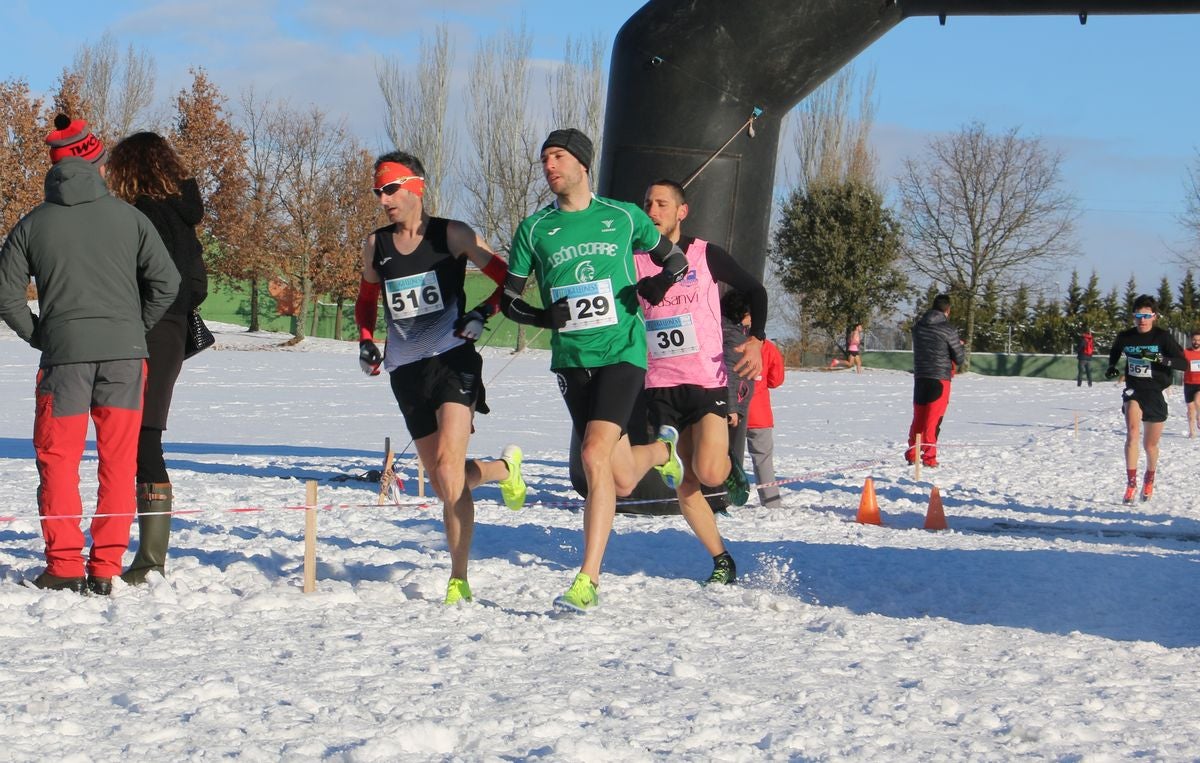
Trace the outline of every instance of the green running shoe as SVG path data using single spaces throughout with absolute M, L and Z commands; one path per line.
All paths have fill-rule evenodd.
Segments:
M 729 502 L 732 506 L 739 507 L 744 506 L 749 499 L 750 488 L 747 476 L 742 466 L 735 459 L 731 458 L 731 471 L 723 485 L 726 491 Z
M 665 464 L 653 467 L 658 472 L 667 486 L 675 490 L 682 481 L 684 473 L 683 464 L 677 453 L 677 445 L 679 434 L 676 428 L 668 425 L 662 425 L 659 430 L 657 439 L 667 445 L 669 456 Z
M 515 511 L 520 510 L 525 503 L 527 492 L 527 487 L 522 475 L 521 468 L 523 456 L 522 450 L 518 445 L 510 444 L 504 448 L 501 457 L 508 467 L 509 475 L 498 483 L 500 488 L 503 500 L 508 508 Z
M 586 573 L 579 573 L 575 577 L 571 586 L 564 594 L 556 598 L 553 603 L 556 609 L 584 613 L 599 606 L 597 587 Z
M 728 585 L 736 583 L 736 566 L 733 559 L 726 551 L 714 558 L 714 568 L 709 578 L 705 581 L 704 585 Z
M 472 602 L 472 593 L 467 580 L 451 577 L 448 582 L 444 602 L 445 605 L 452 605 L 461 601 Z

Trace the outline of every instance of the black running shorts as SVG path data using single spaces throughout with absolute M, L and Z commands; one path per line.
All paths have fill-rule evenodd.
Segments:
M 582 368 L 569 368 L 553 369 L 557 376 L 560 390 L 575 428 L 582 438 L 590 421 L 597 420 L 616 423 L 625 433 L 637 396 L 642 392 L 646 370 L 624 362 L 592 369 Z
M 1185 383 L 1183 387 L 1185 404 L 1191 404 L 1195 398 L 1197 392 L 1200 392 L 1200 384 L 1187 384 Z
M 444 403 L 456 403 L 475 408 L 479 413 L 487 413 L 484 388 L 481 377 L 482 359 L 471 343 L 465 343 L 440 355 L 419 360 L 399 367 L 390 373 L 391 386 L 409 432 L 414 441 L 437 432 L 437 411 Z
M 1141 420 L 1146 423 L 1157 423 L 1167 421 L 1168 409 L 1162 390 L 1156 389 L 1142 389 L 1126 388 L 1123 393 L 1122 412 L 1124 413 L 1130 400 L 1137 402 L 1141 411 Z
M 685 384 L 672 387 L 650 388 L 645 391 L 649 421 L 656 432 L 661 425 L 671 425 L 681 431 L 698 422 L 706 415 L 711 413 L 724 420 L 729 412 L 727 387 L 705 388 L 698 385 Z

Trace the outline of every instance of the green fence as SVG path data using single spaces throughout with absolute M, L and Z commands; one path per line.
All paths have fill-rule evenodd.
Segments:
M 970 371 L 981 375 L 998 376 L 1019 376 L 1075 380 L 1077 372 L 1077 359 L 1073 355 L 982 353 L 973 353 L 970 357 Z M 870 351 L 861 355 L 864 367 L 912 371 L 912 351 Z M 1102 380 L 1108 358 L 1095 357 L 1092 361 L 1092 380 Z
M 250 322 L 250 291 L 248 282 L 219 282 L 215 278 L 210 283 L 209 294 L 201 309 L 203 316 L 212 321 L 248 326 Z M 260 328 L 265 331 L 295 333 L 296 317 L 279 315 L 277 302 L 268 292 L 265 284 L 259 288 Z M 480 346 L 516 348 L 518 325 L 498 313 L 489 319 L 484 335 L 479 342 Z M 316 332 L 306 331 L 306 335 L 333 339 L 337 308 L 336 304 L 319 299 L 316 305 L 318 316 Z M 468 272 L 465 285 L 468 306 L 473 306 L 484 299 L 496 287 L 492 281 L 479 273 Z M 355 326 L 353 300 L 349 300 L 343 305 L 340 338 L 349 341 L 356 340 L 358 331 Z M 549 333 L 525 326 L 526 346 L 542 349 L 549 347 Z M 381 315 L 376 327 L 376 336 L 381 339 L 386 333 Z M 525 296 L 533 305 L 541 304 L 537 294 L 531 292 Z

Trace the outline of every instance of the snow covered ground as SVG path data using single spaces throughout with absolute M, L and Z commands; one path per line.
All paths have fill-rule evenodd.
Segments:
M 897 372 L 793 372 L 775 394 L 779 477 L 787 480 L 782 511 L 747 505 L 720 522 L 743 582 L 719 591 L 699 587 L 711 563 L 679 517 L 618 516 L 601 583 L 602 609 L 585 616 L 552 615 L 550 602 L 568 586 L 579 564 L 582 514 L 566 477 L 568 425 L 545 354 L 484 350 L 491 416 L 479 416 L 471 453 L 495 456 L 509 440 L 524 446 L 531 504 L 517 514 L 502 507 L 495 485 L 479 489 L 471 578 L 476 604 L 441 605 L 448 568 L 438 508 L 376 505 L 374 484 L 333 479 L 377 468 L 384 436 L 400 447 L 409 442 L 384 377 L 363 377 L 352 344 L 314 340 L 283 350 L 281 339 L 218 326 L 218 346 L 186 363 L 166 439 L 178 510 L 167 577 L 102 599 L 21 587 L 43 567 L 31 436 L 36 352 L 0 330 L 0 484 L 6 497 L 0 535 L 0 760 L 173 760 L 239 757 L 248 760 L 872 760 L 1192 760 L 1199 754 L 1200 570 L 1200 440 L 1187 440 L 1180 391 L 1174 387 L 1154 500 L 1124 507 L 1117 386 L 966 375 L 955 381 L 938 468 L 916 480 L 901 458 L 911 407 L 911 376 Z M 305 481 L 320 479 L 317 592 L 301 593 Z M 863 481 L 873 477 L 885 526 L 855 523 Z M 951 530 L 921 530 L 933 483 L 939 487 Z M 83 469 L 85 505 L 94 504 L 95 458 L 90 448 Z M 408 492 L 415 493 L 415 464 L 402 459 Z

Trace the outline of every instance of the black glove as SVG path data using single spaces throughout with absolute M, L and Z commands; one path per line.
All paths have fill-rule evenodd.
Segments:
M 360 365 L 364 373 L 372 376 L 380 374 L 379 367 L 382 361 L 382 356 L 379 349 L 373 341 L 365 339 L 359 342 L 360 351 L 359 355 Z
M 487 319 L 478 308 L 477 308 L 460 317 L 455 321 L 454 328 L 454 335 L 473 342 L 479 339 L 482 334 L 483 329 Z
M 674 283 L 673 277 L 665 271 L 656 275 L 644 277 L 637 282 L 637 293 L 651 305 L 657 305 L 662 302 L 667 292 Z
M 1104 373 L 1105 379 L 1114 379 L 1119 376 L 1119 372 L 1115 366 L 1109 366 Z
M 571 319 L 570 309 L 567 297 L 562 297 L 551 304 L 547 312 L 549 323 L 549 328 L 556 330 L 560 329 Z

